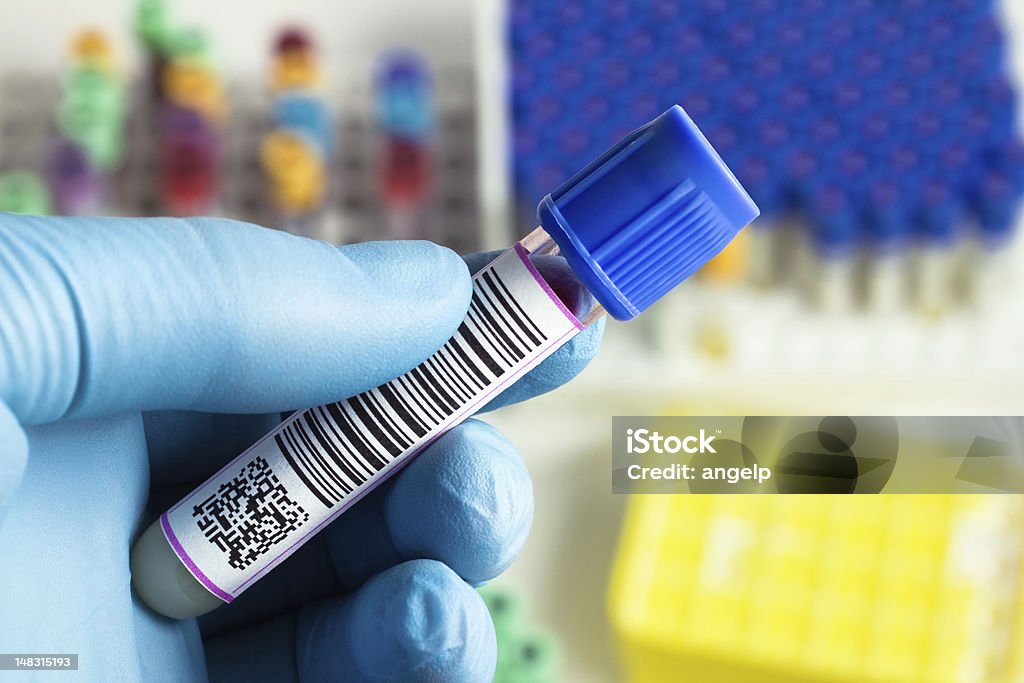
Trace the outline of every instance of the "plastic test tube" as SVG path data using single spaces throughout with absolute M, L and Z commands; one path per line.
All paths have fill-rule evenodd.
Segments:
M 941 316 L 950 308 L 954 294 L 955 260 L 955 248 L 957 240 L 957 228 L 962 216 L 962 208 L 949 185 L 940 179 L 928 178 L 922 182 L 921 200 L 916 223 L 919 238 L 915 256 L 914 288 L 915 302 L 920 311 L 928 316 L 935 317 Z
M 910 219 L 904 207 L 899 185 L 893 179 L 881 178 L 872 183 L 867 190 L 868 206 L 866 219 L 870 241 L 869 257 L 865 266 L 865 300 L 868 308 L 881 313 L 890 313 L 903 308 L 907 298 L 906 262 L 904 257 L 906 233 L 909 228 Z
M 839 185 L 827 184 L 815 192 L 809 203 L 813 232 L 815 255 L 813 276 L 809 280 L 810 294 L 819 308 L 827 313 L 838 313 L 852 310 L 854 303 L 854 275 L 857 231 L 858 225 L 857 216 L 845 191 Z
M 134 28 L 136 35 L 145 48 L 148 63 L 149 93 L 152 99 L 158 101 L 164 98 L 162 76 L 167 60 L 166 51 L 171 38 L 171 30 L 166 7 L 163 0 L 139 0 L 135 8 Z
M 63 90 L 56 114 L 57 127 L 62 135 L 74 141 L 84 149 L 91 163 L 103 172 L 113 171 L 121 161 L 124 141 L 125 95 L 122 87 L 112 74 L 84 68 L 71 69 L 63 84 Z
M 275 128 L 297 131 L 307 137 L 319 150 L 325 161 L 329 161 L 333 150 L 333 119 L 322 96 L 309 91 L 294 90 L 276 96 L 272 104 L 272 120 Z
M 274 42 L 271 60 L 269 87 L 272 97 L 270 130 L 261 141 L 260 158 L 265 182 L 274 214 L 273 221 L 280 228 L 306 236 L 322 238 L 330 216 L 326 198 L 328 194 L 328 173 L 333 150 L 333 120 L 322 93 L 318 92 L 321 78 L 316 50 L 309 34 L 300 28 L 291 27 L 280 32 Z
M 97 29 L 86 29 L 77 34 L 70 49 L 72 59 L 90 68 L 108 72 L 114 72 L 116 59 L 111 45 L 105 33 Z
M 317 236 L 320 230 L 319 219 L 323 209 L 327 186 L 327 171 L 323 150 L 311 138 L 296 130 L 282 129 L 271 132 L 265 137 L 261 145 L 261 162 L 270 195 L 281 228 L 308 236 Z
M 333 404 L 297 412 L 156 520 L 134 545 L 131 557 L 132 583 L 142 599 L 159 613 L 174 618 L 190 618 L 229 602 L 447 430 L 463 420 L 606 312 L 623 321 L 637 316 L 725 247 L 738 231 L 758 215 L 758 209 L 684 111 L 677 106 L 632 133 L 540 202 L 539 227 L 474 276 L 473 303 L 459 332 L 419 367 L 373 390 Z M 559 296 L 528 257 L 561 254 L 578 280 Z M 271 491 L 276 504 L 270 511 L 252 507 Z M 234 513 L 238 505 L 250 508 L 241 518 Z
M 218 132 L 213 124 L 199 112 L 189 109 L 167 105 L 162 113 L 159 149 L 159 195 L 165 211 L 172 215 L 181 216 L 200 215 L 216 212 L 219 192 L 219 151 Z
M 218 126 L 225 123 L 228 113 L 227 102 L 223 84 L 218 75 L 207 62 L 191 57 L 172 61 L 164 68 L 162 79 L 165 98 L 173 105 L 197 110 Z
M 757 286 L 766 287 L 774 283 L 777 279 L 781 242 L 776 233 L 777 224 L 763 218 L 747 233 L 748 247 L 748 261 L 747 266 L 751 282 Z M 782 188 L 778 174 L 765 156 L 757 154 L 748 154 L 740 159 L 736 166 L 738 175 L 750 190 L 752 196 L 766 216 L 777 216 L 783 207 Z
M 379 126 L 386 134 L 414 140 L 423 140 L 429 136 L 434 127 L 434 115 L 431 100 L 432 85 L 429 70 L 421 57 L 411 52 L 399 51 L 384 56 L 376 78 L 376 114 Z
M 969 255 L 965 277 L 971 302 L 977 309 L 991 309 L 1009 289 L 1010 275 L 1014 269 L 1014 253 L 1009 247 L 1018 218 L 1021 192 L 1020 182 L 1004 169 L 997 166 L 986 170 L 982 175 L 972 198 L 973 210 L 977 217 L 977 229 Z
M 83 147 L 71 140 L 60 136 L 50 150 L 44 162 L 44 174 L 51 191 L 57 212 L 62 215 L 78 215 L 99 214 L 104 195 L 104 179 L 89 159 Z
M 391 138 L 384 141 L 379 191 L 387 210 L 389 237 L 401 239 L 411 239 L 418 236 L 421 208 L 428 198 L 430 190 L 430 158 L 426 149 L 421 143 L 401 138 Z
M 282 30 L 275 41 L 271 72 L 271 89 L 275 91 L 288 91 L 296 89 L 315 90 L 321 87 L 323 78 L 315 45 L 307 32 L 297 26 Z
M 428 201 L 431 189 L 432 161 L 429 144 L 434 125 L 430 74 L 423 60 L 417 54 L 401 51 L 386 55 L 381 64 L 376 81 L 376 115 L 383 137 L 381 144 L 381 161 L 378 191 L 385 209 L 388 237 L 403 239 L 421 237 L 424 230 L 422 223 L 423 206 Z

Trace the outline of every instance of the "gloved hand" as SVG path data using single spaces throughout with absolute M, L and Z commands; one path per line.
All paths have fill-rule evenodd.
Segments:
M 0 650 L 11 653 L 79 653 L 80 680 L 215 680 L 474 681 L 488 679 L 495 662 L 494 634 L 484 605 L 470 586 L 493 578 L 508 566 L 523 543 L 532 518 L 531 484 L 521 461 L 505 438 L 481 421 L 469 421 L 437 441 L 400 474 L 376 490 L 238 599 L 197 621 L 169 621 L 146 608 L 131 592 L 128 560 L 131 543 L 152 518 L 278 423 L 284 411 L 334 401 L 370 388 L 417 365 L 451 336 L 467 309 L 470 285 L 466 264 L 448 250 L 423 242 L 372 243 L 338 247 L 224 220 L 33 218 L 0 214 L 0 587 Z M 568 380 L 588 362 L 600 336 L 599 327 L 582 334 L 497 400 L 518 401 Z

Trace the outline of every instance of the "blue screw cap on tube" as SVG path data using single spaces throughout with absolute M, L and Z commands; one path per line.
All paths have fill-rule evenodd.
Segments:
M 540 223 L 559 246 L 570 266 L 612 317 L 623 321 L 634 318 L 721 251 L 739 231 L 760 214 L 756 205 L 683 109 L 677 105 L 629 135 L 542 200 L 538 208 Z

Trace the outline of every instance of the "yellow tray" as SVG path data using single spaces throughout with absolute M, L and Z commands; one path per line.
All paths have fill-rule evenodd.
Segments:
M 978 496 L 879 495 L 875 496 L 633 495 L 630 501 L 609 588 L 609 610 L 627 680 L 648 683 L 691 681 L 706 683 L 781 682 L 994 683 L 1024 680 L 1021 658 L 1021 550 L 1024 533 L 1024 498 L 1010 495 Z

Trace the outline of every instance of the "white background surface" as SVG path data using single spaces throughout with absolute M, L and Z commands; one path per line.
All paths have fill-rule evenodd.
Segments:
M 230 74 L 262 77 L 271 40 L 283 24 L 297 21 L 312 28 L 330 66 L 371 60 L 381 48 L 399 46 L 416 48 L 430 54 L 438 61 L 466 62 L 472 57 L 474 18 L 472 0 L 434 0 L 419 2 L 396 0 L 165 0 L 174 24 L 209 29 L 217 60 Z M 0 0 L 0 69 L 38 70 L 44 73 L 55 73 L 71 35 L 86 24 L 106 29 L 132 57 L 136 54 L 131 28 L 135 0 Z

